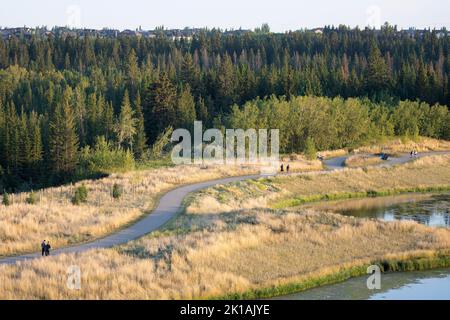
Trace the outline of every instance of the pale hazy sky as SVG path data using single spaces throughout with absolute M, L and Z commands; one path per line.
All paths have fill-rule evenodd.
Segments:
M 43 0 L 2 0 L 0 7 L 0 27 L 25 26 L 64 26 L 96 28 L 107 27 L 121 29 L 134 29 L 141 25 L 143 29 L 152 29 L 156 26 L 163 25 L 168 28 L 199 27 L 209 27 L 253 29 L 265 22 L 269 23 L 272 30 L 277 32 L 330 25 L 369 26 L 377 26 L 387 21 L 402 28 L 413 27 L 421 28 L 425 27 L 438 28 L 444 26 L 450 29 L 450 0 L 344 0 L 338 1 L 326 0 L 164 0 Z

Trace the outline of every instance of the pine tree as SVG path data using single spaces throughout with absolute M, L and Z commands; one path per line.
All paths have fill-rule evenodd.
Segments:
M 188 128 L 193 128 L 193 124 L 196 119 L 196 115 L 194 98 L 192 97 L 189 85 L 186 85 L 181 91 L 178 98 L 178 102 L 176 106 L 176 110 L 177 118 L 176 126 L 183 128 L 190 129 Z
M 70 89 L 66 89 L 64 93 L 65 99 L 63 99 L 63 103 L 57 105 L 50 123 L 50 132 L 49 143 L 50 157 L 52 164 L 52 171 L 59 180 L 65 178 L 73 173 L 77 165 L 78 147 L 78 138 L 76 134 L 75 119 L 73 112 L 69 103 L 71 95 L 72 94 Z
M 28 125 L 29 131 L 28 129 L 29 140 L 31 144 L 29 152 L 29 164 L 32 169 L 30 176 L 37 178 L 40 174 L 40 170 L 43 158 L 43 151 L 41 131 L 40 124 L 41 126 L 40 119 L 36 112 L 32 112 L 29 116 Z
M 428 82 L 429 84 L 426 69 L 423 63 L 424 62 L 420 62 L 417 78 L 416 87 L 416 92 L 419 96 L 420 99 L 425 100 L 428 92 L 429 91 Z
M 135 50 L 131 48 L 131 50 L 127 57 L 126 70 L 126 74 L 127 86 L 129 91 L 129 95 L 134 98 L 136 93 L 139 80 L 139 72 L 138 61 Z
M 368 60 L 368 64 L 366 76 L 366 89 L 369 95 L 376 95 L 391 89 L 391 79 L 388 67 L 378 47 L 375 42 L 373 42 Z
M 112 139 L 114 135 L 115 128 L 114 123 L 114 109 L 111 101 L 106 106 L 105 112 L 104 112 L 102 121 L 104 129 L 104 135 L 105 137 L 108 141 Z
M 180 72 L 180 79 L 183 84 L 189 84 L 191 88 L 191 91 L 194 96 L 198 95 L 200 90 L 199 86 L 200 86 L 199 82 L 200 76 L 198 67 L 195 64 L 190 53 L 188 53 L 183 57 L 183 61 Z
M 104 135 L 104 123 L 102 120 L 104 110 L 103 109 L 104 105 L 104 100 L 102 96 L 97 101 L 97 97 L 96 93 L 90 93 L 87 98 L 86 108 L 87 116 L 87 132 L 88 130 L 87 141 L 90 146 L 95 142 L 96 137 L 101 136 L 99 135 Z
M 196 105 L 196 111 L 197 119 L 202 121 L 205 123 L 209 122 L 208 121 L 208 110 L 204 100 L 202 97 L 200 97 Z
M 76 120 L 77 133 L 79 138 L 80 145 L 83 146 L 87 143 L 87 137 L 86 120 L 87 120 L 85 100 L 84 90 L 80 84 L 75 88 L 74 99 L 74 113 Z
M 2 104 L 0 99 L 0 165 L 5 165 L 6 161 L 6 147 L 5 143 L 6 141 L 5 122 L 6 124 L 4 107 Z M 0 174 L 3 172 L 2 168 L 0 168 Z
M 135 122 L 134 113 L 131 107 L 128 91 L 126 89 L 124 96 L 118 120 L 116 124 L 116 133 L 118 145 L 128 150 L 133 150 L 133 139 L 136 132 L 135 126 Z
M 20 161 L 20 124 L 16 109 L 13 102 L 10 102 L 7 107 L 5 118 L 5 159 L 5 163 L 8 169 L 15 173 L 16 173 L 19 167 Z
M 175 121 L 175 107 L 177 100 L 177 95 L 176 90 L 165 73 L 162 73 L 157 81 L 150 86 L 146 91 L 143 109 L 145 120 L 146 133 L 150 143 L 153 143 L 156 139 L 159 133 L 163 132 L 168 127 L 172 125 Z
M 145 155 L 147 147 L 146 143 L 145 126 L 144 117 L 141 104 L 140 94 L 138 91 L 135 103 L 135 117 L 136 131 L 134 137 L 134 155 L 137 160 L 142 160 Z
M 227 108 L 231 107 L 236 100 L 235 96 L 236 92 L 237 81 L 234 67 L 230 56 L 227 53 L 219 70 L 217 83 L 218 85 L 218 100 L 219 106 L 221 111 L 227 111 Z
M 20 143 L 19 148 L 19 156 L 20 170 L 23 177 L 27 177 L 30 173 L 30 169 L 32 170 L 32 160 L 31 150 L 32 146 L 29 134 L 29 123 L 26 115 L 22 109 L 19 121 L 19 139 Z

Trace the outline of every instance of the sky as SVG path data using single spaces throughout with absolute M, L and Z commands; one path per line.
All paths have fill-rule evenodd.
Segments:
M 119 29 L 135 29 L 141 26 L 145 31 L 163 25 L 167 28 L 202 27 L 229 29 L 253 29 L 265 23 L 269 24 L 272 31 L 277 32 L 342 24 L 353 27 L 378 27 L 386 21 L 401 28 L 417 27 L 445 28 L 450 29 L 450 1 L 446 0 L 325 0 L 171 0 L 45 0 L 38 1 L 31 0 L 8 1 L 2 3 L 0 9 L 0 27 L 15 27 L 26 26 L 30 27 L 45 26 L 49 27 L 58 26 L 80 27 L 100 29 L 105 27 Z

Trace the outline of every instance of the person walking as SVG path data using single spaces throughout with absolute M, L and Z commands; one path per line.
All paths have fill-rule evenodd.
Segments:
M 45 247 L 45 256 L 49 256 L 50 254 L 50 252 L 51 246 L 49 242 L 48 241 Z
M 281 172 L 284 172 L 284 164 L 281 164 Z
M 286 172 L 289 173 L 290 167 L 289 163 L 286 167 Z
M 42 256 L 44 256 L 46 251 L 46 245 L 47 247 L 46 240 L 44 240 L 41 244 Z

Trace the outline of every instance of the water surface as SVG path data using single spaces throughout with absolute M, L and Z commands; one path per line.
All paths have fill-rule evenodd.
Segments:
M 351 279 L 341 283 L 315 288 L 295 294 L 279 297 L 273 299 L 296 300 L 450 300 L 450 269 L 437 270 L 414 272 L 391 273 L 381 274 L 381 290 L 369 290 L 366 283 L 369 276 L 365 276 Z
M 274 299 L 317 300 L 324 299 L 365 300 L 369 299 L 374 300 L 386 299 L 393 300 L 414 300 L 419 299 L 442 300 L 450 300 L 450 269 L 436 270 L 415 272 L 389 273 L 381 275 L 381 290 L 369 290 L 366 283 L 369 276 L 354 278 L 338 284 L 315 288 L 296 294 L 276 298 Z M 445 193 L 425 194 L 405 194 L 405 195 L 324 202 L 308 205 L 309 208 L 328 210 L 345 215 L 363 218 L 374 218 L 388 221 L 401 220 L 412 220 L 433 227 L 450 227 L 450 192 Z
M 374 218 L 387 221 L 402 220 L 412 220 L 425 225 L 433 227 L 450 227 L 450 192 L 435 194 L 408 194 L 404 195 L 350 200 L 345 200 L 326 202 L 310 205 L 307 207 L 318 209 L 330 210 L 344 215 L 362 218 Z

